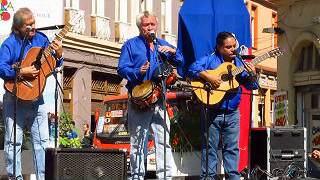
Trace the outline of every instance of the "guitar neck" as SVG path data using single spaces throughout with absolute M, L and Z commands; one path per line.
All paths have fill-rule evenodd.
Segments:
M 59 33 L 60 34 L 57 34 L 53 41 L 60 41 L 64 38 L 68 31 L 71 26 L 70 25 L 66 25 Z M 53 49 L 49 46 L 43 51 L 45 52 L 43 52 L 45 56 L 47 56 L 51 55 L 51 53 Z
M 265 53 L 264 55 L 257 57 L 250 62 L 251 64 L 255 65 L 270 57 L 269 53 Z M 239 74 L 246 69 L 245 68 L 244 66 L 243 66 L 241 66 L 237 68 L 232 71 L 232 75 L 235 76 Z

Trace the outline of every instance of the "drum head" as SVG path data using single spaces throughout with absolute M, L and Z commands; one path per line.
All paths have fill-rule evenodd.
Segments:
M 153 88 L 152 81 L 148 80 L 146 81 L 145 81 L 141 84 L 134 87 L 132 91 L 132 94 L 133 98 L 144 98 L 148 96 L 152 93 Z

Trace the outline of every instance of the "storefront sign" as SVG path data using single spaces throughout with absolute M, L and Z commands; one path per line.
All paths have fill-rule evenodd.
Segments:
M 318 113 L 312 113 L 311 115 L 310 113 L 311 119 L 311 129 L 310 127 L 312 136 L 311 143 L 312 141 L 312 147 L 313 149 L 316 148 L 318 149 L 320 146 L 320 114 Z
M 280 92 L 276 92 L 274 95 L 274 125 L 277 126 L 284 126 L 287 124 L 288 120 L 288 98 L 287 93 L 286 91 L 282 91 Z
M 123 117 L 123 111 L 121 110 L 113 110 L 115 111 L 111 111 L 111 117 Z

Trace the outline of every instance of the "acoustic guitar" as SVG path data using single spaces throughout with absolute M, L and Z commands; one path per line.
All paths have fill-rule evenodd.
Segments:
M 56 62 L 55 58 L 51 55 L 52 49 L 49 45 L 47 48 L 41 47 L 32 47 L 27 53 L 25 57 L 21 62 L 20 68 L 22 68 L 34 65 L 39 71 L 39 74 L 36 76 L 31 78 L 19 77 L 17 81 L 16 88 L 16 93 L 17 98 L 21 100 L 28 101 L 36 100 L 43 93 L 46 83 L 46 78 L 50 76 L 56 67 Z M 81 15 L 76 15 L 56 36 L 54 40 L 60 41 L 64 38 L 66 34 L 72 27 L 75 23 L 80 21 Z M 14 80 L 8 80 L 4 82 L 5 89 L 13 94 L 14 88 L 14 84 L 15 84 Z
M 228 62 L 224 62 L 215 69 L 213 70 L 207 70 L 208 73 L 213 75 L 220 76 L 222 82 L 218 88 L 209 91 L 209 100 L 208 105 L 214 105 L 220 102 L 224 97 L 227 92 L 235 91 L 239 84 L 235 78 L 240 73 L 245 70 L 244 66 L 237 67 L 232 63 Z M 190 82 L 193 87 L 194 92 L 201 103 L 207 104 L 207 91 L 208 87 L 212 89 L 210 83 L 206 82 L 203 80 L 194 80 Z M 278 48 L 276 48 L 258 57 L 257 57 L 250 62 L 251 64 L 255 65 L 270 57 L 276 57 L 281 55 L 284 53 Z

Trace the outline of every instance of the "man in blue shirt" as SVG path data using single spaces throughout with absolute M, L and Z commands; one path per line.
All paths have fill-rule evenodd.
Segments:
M 130 153 L 130 159 L 132 179 L 144 179 L 145 174 L 144 157 L 146 155 L 145 148 L 150 125 L 152 128 L 155 140 L 156 156 L 157 167 L 156 171 L 158 179 L 164 178 L 164 169 L 166 169 L 166 178 L 171 179 L 172 154 L 169 139 L 169 131 L 170 127 L 168 115 L 167 113 L 164 121 L 164 112 L 167 112 L 163 107 L 163 102 L 160 97 L 154 101 L 148 102 L 145 108 L 142 109 L 140 105 L 135 104 L 132 100 L 135 94 L 132 93 L 138 85 L 145 84 L 148 80 L 152 80 L 152 84 L 157 84 L 158 78 L 156 74 L 159 74 L 158 67 L 165 63 L 162 61 L 168 61 L 177 65 L 182 63 L 183 59 L 182 54 L 173 46 L 164 40 L 152 37 L 157 30 L 157 17 L 146 11 L 137 16 L 137 22 L 136 22 L 140 32 L 140 35 L 126 41 L 122 48 L 118 66 L 118 74 L 122 77 L 128 80 L 126 87 L 131 98 L 128 103 L 128 123 L 130 135 L 130 142 L 131 146 Z M 166 168 L 164 168 L 164 146 L 166 149 Z M 142 88 L 135 93 L 141 94 L 146 90 Z M 160 62 L 157 61 L 157 55 L 161 55 Z M 166 140 L 164 140 L 164 133 L 166 133 Z
M 219 143 L 221 142 L 225 173 L 228 178 L 232 180 L 238 180 L 240 179 L 238 171 L 239 151 L 238 143 L 239 141 L 239 113 L 238 106 L 240 102 L 241 93 L 242 91 L 240 86 L 235 91 L 226 93 L 223 99 L 218 103 L 209 108 L 208 127 L 209 125 L 209 139 L 208 152 L 206 152 L 206 126 L 204 117 L 206 112 L 203 112 L 201 121 L 203 142 L 202 149 L 202 161 L 201 168 L 202 172 L 201 176 L 204 180 L 207 174 L 209 179 L 217 178 L 216 173 L 218 159 L 217 155 Z M 227 62 L 233 63 L 237 67 L 244 65 L 239 58 L 236 57 L 236 49 L 237 43 L 235 38 L 231 32 L 221 32 L 217 35 L 216 42 L 216 49 L 214 53 L 208 56 L 203 57 L 193 63 L 189 69 L 189 75 L 193 78 L 200 78 L 204 81 L 209 82 L 213 89 L 218 88 L 223 81 L 220 76 L 208 73 L 207 70 L 212 70 L 218 68 L 222 63 Z M 248 89 L 257 89 L 259 84 L 245 71 L 244 71 L 235 77 L 237 81 Z M 206 172 L 206 153 L 208 153 L 208 172 Z M 255 72 L 255 68 L 249 63 L 248 65 L 254 74 Z
M 16 99 L 14 95 L 7 91 L 6 91 L 3 98 L 5 125 L 5 139 L 4 148 L 6 160 L 6 167 L 9 179 L 23 179 L 21 172 L 21 147 L 23 139 L 23 128 L 29 128 L 32 136 L 32 140 L 34 156 L 34 164 L 37 180 L 45 180 L 45 150 L 48 146 L 49 142 L 48 119 L 47 114 L 45 110 L 43 97 L 41 96 L 33 101 L 26 101 L 18 100 L 16 110 L 16 142 L 14 145 L 14 138 L 13 134 L 14 130 L 14 104 L 16 103 Z M 26 44 L 22 58 L 23 59 L 32 47 L 46 47 L 50 46 L 53 51 L 53 55 L 57 60 L 57 65 L 61 65 L 63 60 L 62 55 L 62 46 L 61 42 L 56 41 L 49 45 L 49 41 L 46 35 L 35 30 L 35 19 L 30 9 L 26 8 L 20 8 L 14 15 L 11 31 L 12 31 L 8 38 L 2 43 L 0 50 L 0 77 L 4 80 L 14 80 L 16 76 L 27 79 L 28 78 L 36 78 L 39 74 L 39 69 L 34 65 L 22 68 L 18 71 L 15 71 L 13 66 L 19 61 L 21 48 L 24 41 L 26 39 Z M 14 171 L 14 155 L 16 158 L 15 174 Z M 16 153 L 14 153 L 14 146 L 16 146 Z

